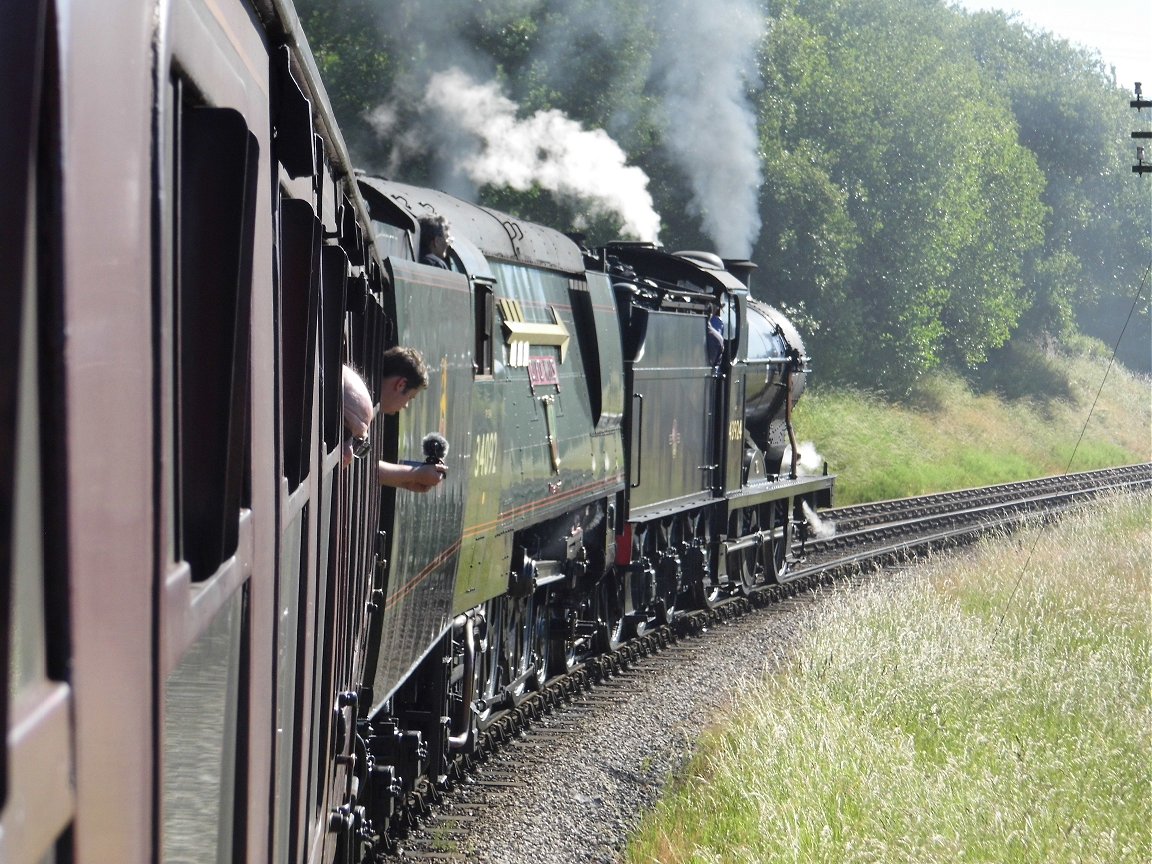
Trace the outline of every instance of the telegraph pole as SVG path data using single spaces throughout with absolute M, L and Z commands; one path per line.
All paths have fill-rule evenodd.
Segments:
M 1146 155 L 1146 147 L 1138 145 L 1136 149 L 1137 163 L 1131 167 L 1133 172 L 1141 175 L 1152 171 L 1152 155 Z M 1134 87 L 1135 99 L 1130 101 L 1130 106 L 1140 112 L 1145 108 L 1152 108 L 1152 100 L 1143 98 L 1141 82 L 1136 82 Z M 1152 130 L 1138 130 L 1131 132 L 1131 138 L 1139 140 L 1152 140 Z

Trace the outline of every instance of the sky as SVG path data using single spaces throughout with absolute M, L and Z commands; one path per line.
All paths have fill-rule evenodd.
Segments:
M 1007 13 L 1018 12 L 1022 23 L 1048 31 L 1075 44 L 1098 50 L 1105 64 L 1115 66 L 1117 85 L 1130 91 L 1135 81 L 1143 82 L 1145 99 L 1152 93 L 1152 0 L 959 0 L 959 5 L 967 10 L 1000 9 Z

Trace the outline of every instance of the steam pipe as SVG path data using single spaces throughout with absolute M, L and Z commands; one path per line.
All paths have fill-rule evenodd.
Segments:
M 786 397 L 785 402 L 785 425 L 791 447 L 791 461 L 789 479 L 797 479 L 797 468 L 799 457 L 794 427 L 792 420 L 793 394 L 792 377 L 795 366 L 789 366 L 785 374 Z

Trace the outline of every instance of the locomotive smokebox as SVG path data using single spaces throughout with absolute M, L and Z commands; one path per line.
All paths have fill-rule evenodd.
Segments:
M 746 259 L 722 259 L 725 269 L 739 280 L 750 290 L 751 288 L 750 282 L 753 271 L 758 269 L 758 265 L 751 261 Z

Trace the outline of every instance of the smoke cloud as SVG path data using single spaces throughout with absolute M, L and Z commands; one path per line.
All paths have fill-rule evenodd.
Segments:
M 372 117 L 378 133 L 388 146 L 387 174 L 395 176 L 397 166 L 415 156 L 433 163 L 434 185 L 473 201 L 479 184 L 525 189 L 534 184 L 570 202 L 584 201 L 589 214 L 615 213 L 636 238 L 655 241 L 659 225 L 646 176 L 640 168 L 628 165 L 626 155 L 606 130 L 587 129 L 555 109 L 520 118 L 518 105 L 499 88 L 493 61 L 473 46 L 478 14 L 490 21 L 530 14 L 537 21 L 532 58 L 553 88 L 560 89 L 581 74 L 587 58 L 581 46 L 597 45 L 627 53 L 635 47 L 616 43 L 621 29 L 613 26 L 623 7 L 620 0 L 578 0 L 571 15 L 552 15 L 543 0 L 491 0 L 479 7 L 474 0 L 437 0 L 434 13 L 407 0 L 380 0 L 381 19 L 395 39 L 423 58 L 419 68 L 411 68 Z M 765 17 L 757 0 L 638 0 L 629 10 L 642 17 L 652 38 L 653 66 L 633 70 L 660 106 L 664 150 L 692 185 L 692 201 L 684 203 L 724 257 L 748 257 L 760 231 L 759 190 L 762 181 L 756 113 L 750 97 L 760 86 L 755 53 L 765 31 Z M 609 131 L 630 130 L 635 119 L 621 113 L 609 120 Z
M 656 20 L 660 26 L 663 43 L 659 56 L 666 59 L 658 73 L 659 90 L 664 94 L 665 120 L 664 146 L 690 178 L 702 226 L 724 258 L 748 257 L 760 230 L 759 191 L 762 180 L 756 116 L 747 94 L 760 84 L 755 52 L 765 33 L 765 21 L 759 9 L 747 0 L 714 0 L 710 4 L 691 0 L 667 0 Z
M 521 191 L 538 186 L 566 199 L 584 202 L 592 215 L 617 214 L 625 230 L 638 239 L 656 242 L 660 223 L 647 188 L 649 179 L 640 168 L 627 165 L 626 153 L 601 129 L 587 129 L 557 110 L 542 111 L 520 119 L 516 104 L 504 95 L 495 83 L 478 83 L 460 69 L 453 68 L 430 77 L 423 104 L 433 114 L 443 135 L 451 135 L 458 145 L 456 166 L 477 184 L 503 185 Z

